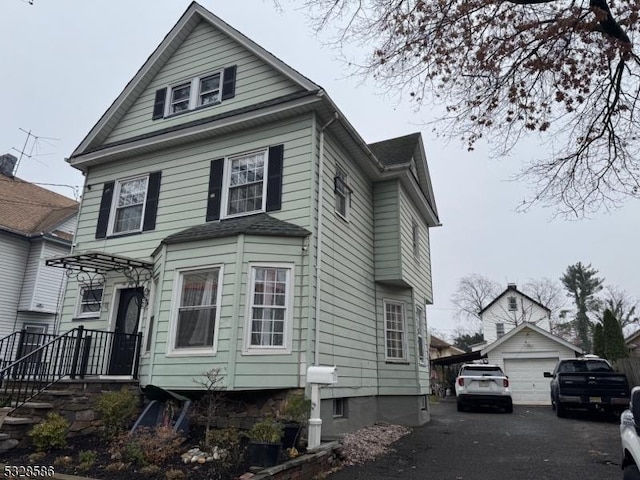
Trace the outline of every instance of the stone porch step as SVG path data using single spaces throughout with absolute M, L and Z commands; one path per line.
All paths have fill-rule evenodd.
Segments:
M 51 409 L 55 407 L 52 403 L 44 402 L 27 402 L 25 403 L 18 408 L 23 409 Z M 14 405 L 16 404 L 15 402 Z
M 10 435 L 5 433 L 0 433 L 0 442 L 1 442 L 10 438 Z
M 37 421 L 33 419 L 29 418 L 15 417 L 7 416 L 4 420 L 3 425 L 25 425 L 37 423 Z

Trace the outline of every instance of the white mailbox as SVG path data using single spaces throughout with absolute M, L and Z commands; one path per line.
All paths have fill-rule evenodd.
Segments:
M 337 367 L 335 366 L 309 366 L 307 372 L 307 383 L 312 384 L 335 384 L 338 382 Z

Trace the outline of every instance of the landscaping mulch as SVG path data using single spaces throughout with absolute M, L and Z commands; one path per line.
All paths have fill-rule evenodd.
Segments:
M 185 464 L 180 455 L 194 447 L 198 447 L 201 436 L 201 431 L 195 431 L 182 445 L 179 452 L 161 465 L 160 464 L 154 473 L 153 468 L 144 469 L 134 464 L 121 464 L 113 458 L 109 450 L 110 444 L 98 435 L 88 435 L 69 438 L 66 447 L 40 453 L 36 460 L 33 448 L 15 448 L 3 453 L 0 457 L 0 462 L 8 466 L 35 466 L 54 467 L 56 473 L 61 473 L 82 476 L 102 480 L 144 479 L 155 480 L 232 480 L 240 476 L 248 469 L 248 465 L 242 464 L 233 472 L 217 470 L 216 462 L 209 462 L 201 464 L 196 462 Z M 91 465 L 80 466 L 79 453 L 93 450 L 96 454 L 96 461 Z M 122 469 L 115 469 L 118 465 Z

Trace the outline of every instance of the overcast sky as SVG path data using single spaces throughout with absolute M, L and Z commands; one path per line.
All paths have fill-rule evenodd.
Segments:
M 508 181 L 523 162 L 546 154 L 544 145 L 532 138 L 508 159 L 490 159 L 485 145 L 468 154 L 460 144 L 446 145 L 434 138 L 430 127 L 425 126 L 430 112 L 415 113 L 409 103 L 382 90 L 372 81 L 351 76 L 335 51 L 323 45 L 323 37 L 317 38 L 301 13 L 292 7 L 292 2 L 282 1 L 283 12 L 275 9 L 271 0 L 203 0 L 199 3 L 324 88 L 361 135 L 369 143 L 418 131 L 422 131 L 442 227 L 431 229 L 431 245 L 434 305 L 428 308 L 429 326 L 443 334 L 451 334 L 457 327 L 449 300 L 460 277 L 473 273 L 482 274 L 506 286 L 509 281 L 520 285 L 533 278 L 547 277 L 557 280 L 568 265 L 581 261 L 598 269 L 608 285 L 614 285 L 640 297 L 639 259 L 640 233 L 640 202 L 634 200 L 613 213 L 602 213 L 587 220 L 574 221 L 552 220 L 552 211 L 537 208 L 525 214 L 514 212 L 527 193 L 526 185 Z M 191 3 L 187 0 L 33 0 L 33 6 L 22 0 L 1 0 L 0 59 L 2 106 L 0 113 L 0 154 L 11 153 L 19 157 L 27 138 L 26 155 L 21 159 L 17 176 L 33 183 L 67 185 L 47 187 L 71 197 L 78 193 L 84 178 L 64 162 Z M 28 137 L 24 130 L 39 138 Z

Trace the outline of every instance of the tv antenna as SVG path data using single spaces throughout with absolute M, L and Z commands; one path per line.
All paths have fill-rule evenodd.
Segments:
M 15 147 L 11 149 L 14 150 L 20 154 L 14 170 L 14 175 L 17 175 L 18 168 L 24 156 L 45 166 L 47 165 L 33 157 L 44 155 L 48 155 L 50 154 L 39 153 L 40 144 L 43 143 L 53 146 L 52 141 L 59 141 L 60 139 L 51 137 L 37 136 L 30 131 L 20 128 L 18 129 L 27 134 L 24 145 L 20 150 Z M 27 152 L 27 148 L 29 144 L 32 139 L 28 155 Z

